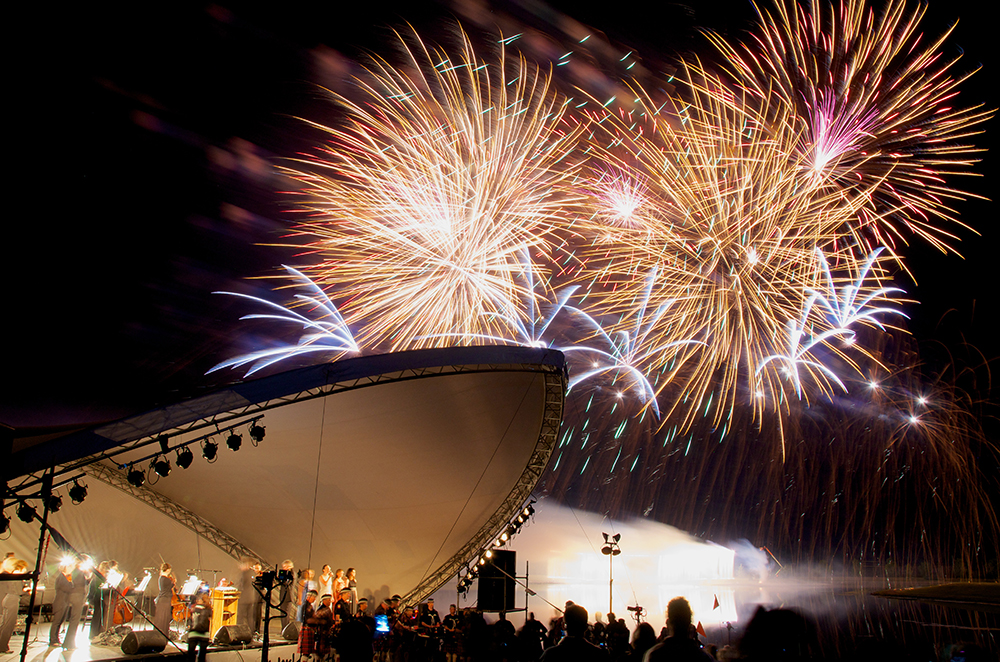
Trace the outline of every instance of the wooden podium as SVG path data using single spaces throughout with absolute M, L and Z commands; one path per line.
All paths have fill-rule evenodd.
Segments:
M 212 589 L 212 617 L 209 638 L 213 639 L 220 628 L 227 625 L 237 625 L 237 618 L 238 601 L 241 594 L 239 590 L 232 588 L 221 588 L 217 587 Z

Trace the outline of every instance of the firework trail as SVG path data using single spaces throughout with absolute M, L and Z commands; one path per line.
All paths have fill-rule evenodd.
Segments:
M 512 308 L 534 294 L 519 281 L 521 254 L 544 255 L 551 250 L 551 233 L 564 222 L 576 194 L 571 186 L 576 170 L 566 159 L 573 153 L 578 128 L 566 119 L 566 101 L 550 88 L 550 77 L 519 57 L 509 58 L 502 42 L 493 61 L 479 59 L 467 35 L 461 31 L 461 47 L 454 56 L 414 38 L 409 45 L 400 37 L 408 62 L 404 69 L 377 58 L 359 83 L 360 102 L 334 95 L 333 100 L 345 120 L 332 127 L 318 126 L 330 136 L 320 157 L 303 159 L 284 171 L 302 183 L 304 217 L 295 228 L 317 261 L 303 269 L 320 284 L 336 291 L 343 313 L 364 347 L 393 350 L 443 344 L 468 344 L 483 336 L 505 336 Z
M 250 352 L 224 361 L 209 369 L 209 373 L 226 368 L 239 368 L 250 365 L 246 377 L 280 362 L 307 355 L 320 354 L 329 360 L 334 361 L 348 354 L 357 354 L 361 351 L 350 330 L 337 308 L 322 289 L 306 276 L 294 268 L 285 266 L 287 273 L 307 294 L 294 295 L 295 305 L 307 308 L 308 316 L 294 310 L 258 297 L 232 292 L 214 292 L 253 301 L 275 311 L 267 314 L 257 313 L 244 316 L 240 320 L 264 320 L 289 324 L 304 332 L 295 344 L 280 344 L 274 347 Z
M 615 330 L 610 334 L 589 314 L 577 308 L 567 309 L 584 320 L 593 337 L 588 338 L 587 343 L 599 338 L 607 350 L 583 343 L 561 348 L 563 352 L 574 356 L 579 353 L 590 359 L 590 364 L 571 376 L 568 392 L 582 382 L 598 376 L 613 375 L 612 387 L 621 378 L 638 393 L 641 401 L 652 408 L 657 418 L 661 415 L 655 391 L 642 369 L 654 357 L 659 361 L 677 347 L 701 343 L 696 340 L 675 340 L 662 345 L 648 343 L 649 337 L 673 302 L 668 301 L 661 304 L 647 317 L 650 295 L 657 280 L 657 273 L 655 269 L 646 276 L 643 300 L 634 313 L 634 322 L 630 323 L 624 320 L 615 325 Z
M 739 45 L 713 33 L 706 33 L 720 53 L 719 66 L 748 92 L 751 101 L 766 114 L 773 94 L 780 96 L 807 126 L 798 144 L 799 158 L 809 176 L 851 192 L 857 183 L 870 186 L 873 194 L 859 220 L 844 227 L 870 251 L 881 245 L 895 251 L 911 232 L 942 250 L 951 249 L 956 236 L 934 221 L 942 218 L 967 229 L 952 208 L 954 202 L 971 196 L 945 183 L 946 176 L 971 174 L 969 168 L 979 150 L 965 143 L 994 112 L 977 108 L 954 108 L 958 87 L 969 75 L 951 78 L 948 74 L 959 58 L 945 59 L 940 50 L 955 26 L 934 40 L 923 42 L 919 27 L 927 5 L 908 10 L 904 0 L 889 0 L 878 14 L 861 0 L 844 0 L 835 5 L 816 0 L 801 4 L 792 0 L 776 0 L 773 13 L 759 8 L 759 32 Z

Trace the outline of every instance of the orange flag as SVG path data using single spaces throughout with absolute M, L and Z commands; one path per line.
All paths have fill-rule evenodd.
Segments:
M 703 637 L 707 637 L 707 635 L 701 621 L 699 621 L 696 629 L 699 635 Z
M 714 595 L 714 601 L 713 610 L 719 608 L 720 604 L 717 595 Z

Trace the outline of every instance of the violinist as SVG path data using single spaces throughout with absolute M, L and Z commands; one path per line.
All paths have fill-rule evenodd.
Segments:
M 168 634 L 173 615 L 172 608 L 174 590 L 176 583 L 170 564 L 165 562 L 161 564 L 158 582 L 158 593 L 154 603 L 155 607 L 154 626 L 164 634 Z
M 91 618 L 90 637 L 92 641 L 103 633 L 106 627 L 106 619 L 110 594 L 110 589 L 107 584 L 107 577 L 112 561 L 103 561 L 98 565 L 90 584 L 88 598 L 91 609 Z
M 75 641 L 76 633 L 86 605 L 86 598 L 92 571 L 89 558 L 82 555 L 75 557 L 68 557 L 60 566 L 60 571 L 56 578 L 56 595 L 52 605 L 52 622 L 49 635 L 50 640 L 49 645 L 53 647 L 62 645 L 68 651 L 76 648 Z M 68 626 L 65 639 L 61 644 L 59 637 L 61 626 L 65 621 Z

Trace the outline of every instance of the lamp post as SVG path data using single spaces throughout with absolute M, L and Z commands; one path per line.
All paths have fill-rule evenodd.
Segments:
M 608 613 L 613 613 L 613 558 L 621 553 L 619 545 L 621 534 L 617 533 L 612 536 L 602 532 L 604 539 L 604 547 L 602 547 L 601 552 L 609 557 L 609 608 Z

